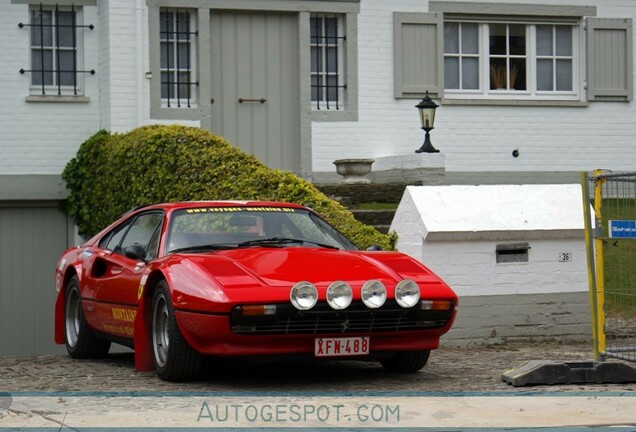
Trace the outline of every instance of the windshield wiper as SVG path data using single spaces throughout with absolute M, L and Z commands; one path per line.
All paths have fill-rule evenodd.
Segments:
M 290 238 L 284 237 L 267 237 L 269 238 L 257 239 L 251 240 L 239 243 L 237 246 L 240 247 L 263 246 L 278 247 L 286 244 L 297 243 L 309 243 L 320 247 L 339 250 L 339 248 L 335 246 L 316 242 L 307 240 Z
M 217 244 L 207 244 L 205 245 L 198 245 L 179 248 L 171 250 L 167 253 L 193 252 L 200 252 L 220 250 L 225 250 L 233 248 L 227 245 Z

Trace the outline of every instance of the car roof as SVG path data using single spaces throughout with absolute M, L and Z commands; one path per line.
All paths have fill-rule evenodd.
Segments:
M 160 209 L 169 211 L 173 210 L 193 208 L 204 207 L 279 207 L 304 208 L 303 206 L 292 203 L 269 201 L 252 201 L 230 200 L 208 200 L 206 201 L 188 201 L 165 203 L 147 205 L 138 207 L 132 210 L 129 213 L 141 210 L 147 210 Z

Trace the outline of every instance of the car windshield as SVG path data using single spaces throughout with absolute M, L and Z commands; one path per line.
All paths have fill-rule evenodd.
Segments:
M 278 207 L 202 207 L 184 209 L 173 212 L 167 239 L 167 253 L 221 250 L 232 248 L 263 247 L 319 247 L 323 248 L 355 250 L 355 246 L 339 232 L 313 213 L 305 209 Z

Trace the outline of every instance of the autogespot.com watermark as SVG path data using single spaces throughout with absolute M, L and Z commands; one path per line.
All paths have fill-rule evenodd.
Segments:
M 282 424 L 286 423 L 299 424 L 340 424 L 344 422 L 352 422 L 358 424 L 388 424 L 397 425 L 400 421 L 400 405 L 380 404 L 336 404 L 308 403 L 302 404 L 298 403 L 254 404 L 220 404 L 203 401 L 197 419 L 198 423 L 226 423 L 241 424 L 248 423 L 267 424 L 271 423 Z
M 612 430 L 634 430 L 636 415 L 633 409 L 636 392 L 603 393 L 524 393 L 516 396 L 506 393 L 449 394 L 405 393 L 371 394 L 367 392 L 335 393 L 331 394 L 249 393 L 232 392 L 224 393 L 80 393 L 76 392 L 26 393 L 0 393 L 0 432 L 25 428 L 36 430 L 71 430 L 96 432 L 109 431 L 115 428 L 160 428 L 167 431 L 188 428 L 204 430 L 259 430 L 263 428 L 270 430 L 303 428 L 315 430 L 355 429 L 392 430 L 417 427 L 424 427 L 434 430 L 449 428 L 456 430 L 480 428 L 494 429 L 574 427 L 584 427 L 592 425 L 615 426 Z

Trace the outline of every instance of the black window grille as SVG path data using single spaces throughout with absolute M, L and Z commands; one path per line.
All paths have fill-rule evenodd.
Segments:
M 198 36 L 198 32 L 194 29 L 193 20 L 194 12 L 190 10 L 174 9 L 162 9 L 160 13 L 160 60 L 161 82 L 161 97 L 167 107 L 191 107 L 194 100 L 195 93 L 194 89 L 199 84 L 193 77 L 193 64 L 195 60 L 194 43 L 194 38 Z
M 344 82 L 344 43 L 346 39 L 342 15 L 312 14 L 310 24 L 311 68 L 311 98 L 315 109 L 334 109 L 338 110 L 342 108 L 346 86 Z
M 47 91 L 56 91 L 57 95 L 69 94 L 78 95 L 79 83 L 78 74 L 95 74 L 94 69 L 88 70 L 80 70 L 78 63 L 78 30 L 86 28 L 93 30 L 93 25 L 78 25 L 78 15 L 75 7 L 61 9 L 57 4 L 53 7 L 45 7 L 41 4 L 30 10 L 30 24 L 18 23 L 19 28 L 29 27 L 31 31 L 31 69 L 20 69 L 21 74 L 29 72 L 31 76 L 31 85 L 40 89 L 42 95 L 46 95 Z

